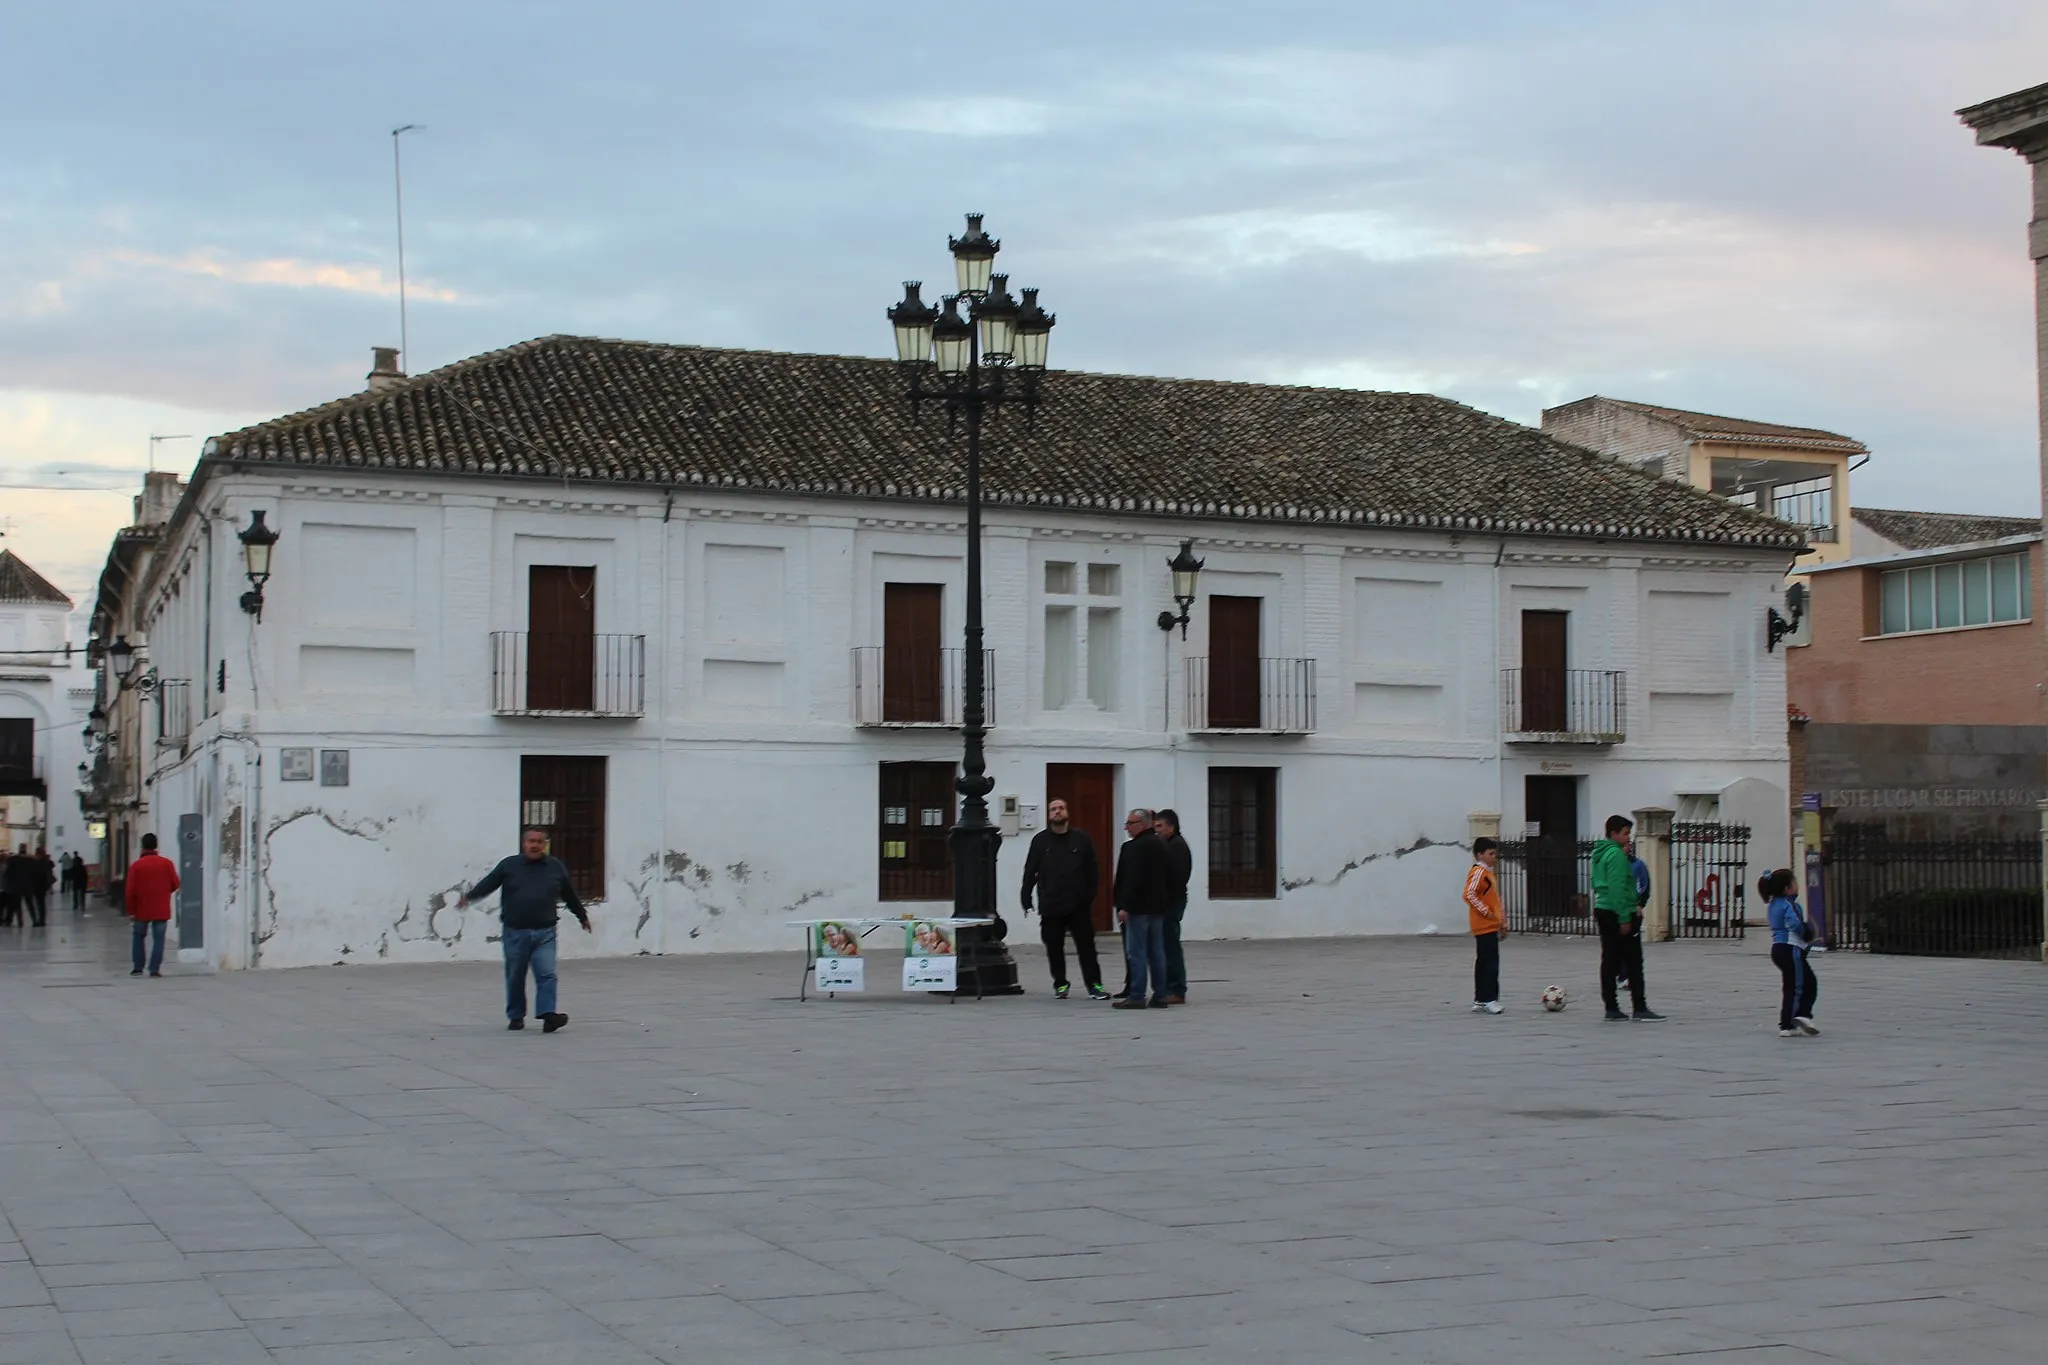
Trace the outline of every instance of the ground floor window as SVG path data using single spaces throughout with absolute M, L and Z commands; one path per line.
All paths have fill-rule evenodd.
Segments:
M 521 757 L 520 827 L 539 827 L 549 834 L 549 852 L 566 865 L 578 896 L 586 902 L 602 901 L 605 890 L 604 866 L 606 835 L 606 758 L 548 755 Z
M 1276 809 L 1276 769 L 1267 768 L 1217 768 L 1209 769 L 1209 816 L 1207 842 L 1210 898 L 1271 899 L 1277 897 Z
M 880 764 L 879 799 L 879 899 L 886 901 L 950 901 L 955 893 L 949 837 L 955 819 L 955 766 L 950 762 L 899 762 Z

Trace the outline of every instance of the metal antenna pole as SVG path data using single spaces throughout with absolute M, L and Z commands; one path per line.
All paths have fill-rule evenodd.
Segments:
M 153 434 L 148 437 L 149 447 L 149 456 L 148 471 L 154 474 L 156 450 L 158 443 L 171 440 L 192 439 L 189 434 L 162 435 Z
M 401 329 L 400 370 L 409 374 L 411 367 L 407 319 L 404 230 L 403 225 L 402 167 L 400 140 L 402 134 L 420 129 L 421 125 L 407 124 L 392 129 L 394 176 L 394 195 L 397 235 L 398 263 L 398 297 Z

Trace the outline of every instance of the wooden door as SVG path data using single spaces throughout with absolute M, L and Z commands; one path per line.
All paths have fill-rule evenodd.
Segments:
M 595 652 L 595 566 L 532 565 L 529 570 L 529 609 L 526 670 L 528 710 L 588 711 L 594 708 Z
M 941 635 L 943 590 L 940 584 L 890 582 L 885 585 L 883 648 L 883 721 L 907 723 L 935 723 L 945 721 Z
M 1121 824 L 1116 806 L 1115 765 L 1087 764 L 1047 764 L 1045 795 L 1048 810 L 1052 799 L 1063 799 L 1069 807 L 1070 823 L 1093 841 L 1098 863 L 1099 878 L 1092 917 L 1097 932 L 1108 932 L 1113 926 L 1113 875 L 1117 833 Z
M 1525 780 L 1525 824 L 1535 828 L 1527 837 L 1528 910 L 1532 917 L 1561 917 L 1572 913 L 1571 899 L 1579 890 L 1577 849 L 1579 838 L 1577 778 L 1555 776 L 1527 776 Z
M 1262 723 L 1260 689 L 1261 598 L 1217 595 L 1209 597 L 1208 711 L 1206 729 L 1259 729 Z
M 1522 655 L 1521 699 L 1521 732 L 1563 732 L 1569 730 L 1567 698 L 1567 611 L 1524 610 L 1521 617 Z

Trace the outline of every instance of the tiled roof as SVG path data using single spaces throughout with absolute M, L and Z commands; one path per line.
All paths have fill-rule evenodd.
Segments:
M 1854 438 L 1825 430 L 1756 421 L 1665 407 L 1628 400 L 1610 399 L 1615 404 L 1637 410 L 1677 425 L 1691 438 L 1697 440 L 1721 440 L 1756 444 L 1797 445 L 1839 450 L 1852 453 L 1865 453 L 1868 447 Z
M 1859 507 L 1853 509 L 1852 518 L 1904 550 L 1923 550 L 2043 532 L 2042 518 L 1939 513 Z
M 1573 445 L 1441 397 L 1052 371 L 1032 429 L 1014 412 L 984 432 L 984 495 L 991 504 L 1273 522 L 1319 522 L 1797 548 L 1802 536 L 1782 523 L 1682 485 L 1660 481 Z M 210 440 L 201 470 L 250 463 L 759 490 L 875 500 L 964 501 L 962 442 L 936 403 L 914 424 L 891 361 L 553 336 L 528 342 Z
M 0 550 L 0 602 L 26 603 L 46 603 L 70 608 L 73 604 L 69 597 L 30 566 L 8 550 Z

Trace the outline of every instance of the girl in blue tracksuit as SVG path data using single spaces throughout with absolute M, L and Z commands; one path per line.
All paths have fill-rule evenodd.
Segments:
M 1820 1032 L 1812 1020 L 1818 989 L 1806 948 L 1813 934 L 1796 896 L 1797 879 L 1791 869 L 1780 869 L 1765 875 L 1758 884 L 1761 897 L 1768 902 L 1768 921 L 1771 934 L 1771 956 L 1781 975 L 1782 989 L 1779 1029 L 1780 1037 L 1814 1036 Z

